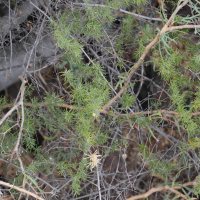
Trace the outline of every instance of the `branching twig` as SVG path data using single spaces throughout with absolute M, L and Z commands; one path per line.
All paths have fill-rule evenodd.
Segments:
M 151 43 L 147 45 L 144 52 L 137 62 L 134 67 L 129 73 L 124 87 L 122 88 L 121 89 L 116 96 L 111 99 L 102 109 L 105 110 L 113 103 L 122 95 L 124 91 L 127 87 L 130 81 L 132 76 L 140 66 L 143 62 L 146 56 L 149 51 L 159 40 L 160 36 L 164 34 L 164 33 L 169 31 L 181 29 L 188 28 L 200 28 L 200 25 L 185 25 L 181 26 L 169 27 L 173 22 L 172 21 L 176 13 L 183 7 L 187 4 L 189 0 L 186 0 L 177 8 L 171 16 L 167 23 L 165 25 L 162 29 L 156 36 Z
M 25 84 L 28 82 L 26 81 L 21 77 L 18 77 L 22 80 L 22 84 L 20 89 L 21 95 L 20 99 L 18 103 L 15 103 L 17 104 L 13 106 L 4 116 L 0 121 L 0 126 L 6 119 L 6 118 L 10 116 L 14 110 L 15 110 L 21 105 L 23 108 L 23 100 L 25 89 Z
M 17 141 L 14 148 L 13 152 L 16 152 L 18 157 L 19 157 L 19 154 L 18 149 L 20 142 L 22 134 L 23 127 L 24 123 L 24 107 L 23 103 L 25 88 L 26 88 L 25 84 L 27 83 L 22 76 L 18 77 L 21 79 L 22 83 L 20 90 L 21 95 L 20 98 L 19 102 L 14 106 L 18 105 L 19 106 L 20 104 L 21 108 L 21 111 L 22 117 L 21 121 L 20 130 L 19 132 Z M 23 165 L 20 167 L 22 167 L 22 171 L 24 172 Z M 21 158 L 17 159 L 19 160 Z

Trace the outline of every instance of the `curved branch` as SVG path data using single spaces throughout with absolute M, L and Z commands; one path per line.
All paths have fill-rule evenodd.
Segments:
M 169 190 L 174 193 L 184 198 L 185 199 L 190 199 L 185 195 L 184 195 L 176 190 L 177 189 L 181 189 L 182 187 L 183 186 L 179 186 L 171 187 L 167 185 L 166 186 L 162 186 L 155 188 L 150 189 L 150 190 L 143 194 L 135 196 L 133 196 L 125 200 L 134 200 L 146 198 L 152 194 L 159 191 L 165 190 Z M 181 185 L 186 186 L 192 185 L 195 186 L 196 184 L 196 178 L 194 181 L 183 184 Z
M 169 27 L 172 22 L 173 18 L 178 11 L 187 4 L 189 0 L 186 0 L 179 6 L 178 7 L 171 16 L 167 23 L 165 25 L 160 32 L 161 33 L 158 33 L 151 43 L 147 45 L 144 52 L 140 58 L 139 58 L 138 62 L 134 65 L 132 70 L 129 73 L 124 87 L 120 89 L 120 90 L 117 95 L 110 100 L 102 109 L 105 111 L 106 111 L 106 109 L 122 95 L 124 91 L 127 87 L 130 81 L 132 76 L 140 66 L 143 62 L 146 56 L 149 51 L 158 41 L 161 35 L 162 35 L 166 32 L 171 30 L 169 29 L 173 27 Z

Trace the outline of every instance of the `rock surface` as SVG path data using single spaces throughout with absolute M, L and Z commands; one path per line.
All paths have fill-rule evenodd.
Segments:
M 34 72 L 33 71 L 37 68 L 42 67 L 56 58 L 60 51 L 56 46 L 56 42 L 50 34 L 49 35 L 50 31 L 46 24 L 47 24 L 47 18 L 49 3 L 45 0 L 32 0 L 31 3 L 27 0 L 28 1 L 21 1 L 9 10 L 8 4 L 4 3 L 0 4 L 0 10 L 2 14 L 0 16 L 0 41 L 1 39 L 0 48 L 0 92 L 12 84 L 19 80 L 18 76 L 26 72 L 27 76 L 30 71 Z M 40 9 L 46 10 L 46 13 Z

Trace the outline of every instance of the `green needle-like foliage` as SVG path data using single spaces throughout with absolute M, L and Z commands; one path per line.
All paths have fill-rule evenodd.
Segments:
M 63 79 L 65 87 L 71 98 L 68 107 L 63 106 L 67 103 L 57 94 L 50 91 L 40 98 L 29 98 L 33 91 L 33 86 L 29 85 L 26 89 L 24 84 L 21 90 L 25 89 L 24 110 L 20 107 L 11 114 L 2 124 L 0 128 L 1 152 L 1 157 L 8 160 L 15 147 L 22 120 L 24 113 L 23 133 L 20 139 L 20 153 L 29 154 L 34 153 L 34 160 L 30 165 L 25 167 L 25 171 L 32 173 L 53 173 L 56 169 L 59 176 L 70 177 L 71 190 L 74 195 L 79 195 L 82 191 L 82 183 L 87 181 L 92 160 L 91 156 L 102 161 L 110 152 L 121 151 L 122 147 L 127 150 L 128 138 L 120 133 L 123 131 L 112 128 L 118 127 L 125 122 L 136 131 L 140 129 L 149 133 L 138 137 L 139 151 L 151 172 L 167 179 L 183 166 L 189 167 L 188 160 L 193 159 L 188 152 L 199 150 L 200 140 L 200 120 L 199 116 L 200 102 L 199 65 L 200 61 L 199 44 L 194 45 L 190 40 L 185 38 L 189 28 L 169 30 L 161 34 L 161 28 L 150 19 L 137 18 L 123 10 L 132 10 L 144 16 L 147 0 L 110 0 L 98 5 L 89 0 L 85 0 L 59 12 L 57 20 L 51 17 L 50 26 L 58 47 L 65 51 L 64 61 L 58 68 Z M 166 83 L 171 105 L 165 112 L 156 102 L 148 111 L 142 110 L 134 90 L 136 84 L 134 78 L 128 76 L 139 62 L 144 69 L 150 64 L 154 65 L 154 70 L 162 77 L 162 81 Z M 155 132 L 152 127 L 160 127 L 164 120 L 176 126 L 179 131 L 180 137 L 174 138 L 170 135 L 166 138 L 174 145 L 176 162 L 166 159 L 162 159 L 159 155 L 149 151 L 148 147 L 143 142 L 150 143 L 155 140 L 159 143 L 159 138 L 164 135 Z M 170 27 L 190 24 L 199 18 L 198 13 L 191 16 L 174 16 L 173 21 Z M 39 132 L 47 144 L 46 150 L 36 145 L 36 137 Z M 20 185 L 25 178 L 30 183 L 33 177 L 21 174 L 17 178 L 15 183 Z M 5 98 L 0 98 L 0 109 L 5 110 L 8 103 Z M 200 182 L 198 176 L 196 188 L 194 191 L 195 195 L 199 195 Z M 146 47 L 159 35 L 158 41 L 147 51 Z M 94 173 L 103 170 L 97 159 Z M 190 1 L 190 8 L 194 11 L 199 12 L 197 5 Z M 126 52 L 129 47 L 134 49 L 126 60 Z M 175 48 L 178 43 L 183 43 L 185 49 Z M 163 25 L 167 23 L 165 14 L 161 16 Z M 193 75 L 186 75 L 185 70 L 191 71 Z M 115 72 L 115 76 L 107 77 L 110 72 Z M 92 149 L 102 149 L 95 154 Z M 148 52 L 149 61 L 144 58 Z M 39 191 L 38 187 L 36 181 L 32 181 Z M 143 61 L 138 59 L 145 54 Z M 15 165 L 20 166 L 19 162 L 15 160 Z M 116 25 L 117 17 L 121 23 Z M 141 78 L 141 90 L 144 79 Z M 199 35 L 199 28 L 194 32 Z M 199 157 L 194 161 L 199 164 Z M 70 64 L 68 68 L 64 68 L 66 64 Z M 180 0 L 176 5 L 182 5 Z M 165 12 L 163 7 L 161 14 Z M 108 65 L 108 71 L 104 70 Z M 4 114 L 0 113 L 2 119 Z M 193 101 L 189 101 L 193 96 Z M 123 92 L 119 92 L 123 88 Z

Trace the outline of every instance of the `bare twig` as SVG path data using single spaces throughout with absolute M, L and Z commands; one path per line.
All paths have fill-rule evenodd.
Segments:
M 0 125 L 4 122 L 6 118 L 10 116 L 14 110 L 15 110 L 21 105 L 23 105 L 23 98 L 25 89 L 25 85 L 27 81 L 26 81 L 20 77 L 19 77 L 22 81 L 21 89 L 20 90 L 21 94 L 20 101 L 9 110 L 0 121 Z
M 48 85 L 44 79 L 41 75 L 41 74 L 34 73 L 38 76 L 38 77 L 42 83 L 43 83 L 49 93 L 50 90 L 48 86 Z
M 153 18 L 142 15 L 141 15 L 131 12 L 121 9 L 119 9 L 117 10 L 123 13 L 129 14 L 134 16 L 140 20 L 144 21 L 142 20 L 144 19 L 158 21 L 162 21 L 162 19 L 160 18 Z M 73 5 L 87 6 L 98 7 L 107 7 L 109 6 L 99 4 L 95 4 L 81 3 L 74 3 L 72 2 Z M 113 9 L 112 7 L 109 8 Z
M 11 184 L 1 181 L 0 180 L 0 185 L 3 185 L 11 188 L 19 191 L 23 193 L 25 193 L 39 200 L 44 200 L 44 199 L 33 193 L 26 190 L 22 188 L 20 188 Z
M 146 198 L 152 194 L 153 193 L 164 190 L 169 190 L 174 193 L 178 195 L 179 196 L 184 197 L 182 198 L 187 199 L 189 198 L 185 195 L 184 195 L 176 190 L 172 188 L 167 185 L 168 186 L 162 186 L 157 188 L 153 188 L 149 190 L 149 191 L 144 194 L 131 197 L 126 200 L 135 200 L 139 199 Z
M 53 64 L 57 61 L 62 57 L 63 57 L 64 53 L 63 55 L 59 56 L 49 63 L 47 64 L 43 67 L 39 69 L 33 71 L 29 71 L 29 73 L 34 73 L 42 70 L 48 67 Z
M 18 105 L 19 106 L 20 104 L 21 108 L 22 119 L 21 121 L 20 130 L 19 132 L 17 141 L 15 146 L 13 152 L 17 152 L 17 154 L 18 154 L 18 149 L 20 142 L 22 134 L 23 127 L 24 123 L 24 107 L 23 102 L 24 94 L 26 86 L 24 85 L 28 82 L 24 80 L 22 76 L 18 77 L 21 79 L 22 83 L 20 90 L 21 95 L 20 98 L 19 102 L 14 106 Z M 18 155 L 16 155 L 18 156 L 20 155 Z
M 14 110 L 16 110 L 19 105 L 17 104 L 9 110 L 3 117 L 0 121 L 0 125 L 4 122 L 7 117 L 11 115 Z M 13 104 L 7 104 L 6 106 L 2 107 L 2 109 L 8 107 L 9 107 Z
M 184 29 L 189 29 L 200 28 L 200 25 L 181 25 L 183 26 L 178 26 L 170 27 L 166 29 L 166 32 L 175 30 Z
M 143 194 L 135 196 L 133 196 L 127 199 L 128 200 L 134 200 L 146 198 L 152 194 L 159 191 L 165 190 L 169 190 L 174 193 L 184 198 L 185 199 L 190 199 L 185 195 L 184 195 L 176 190 L 177 189 L 181 189 L 182 187 L 183 186 L 179 186 L 171 187 L 167 185 L 166 186 L 162 186 L 155 188 L 150 189 L 149 191 Z M 195 186 L 196 184 L 196 178 L 194 181 L 183 184 L 181 185 L 185 186 L 189 186 L 191 185 Z

